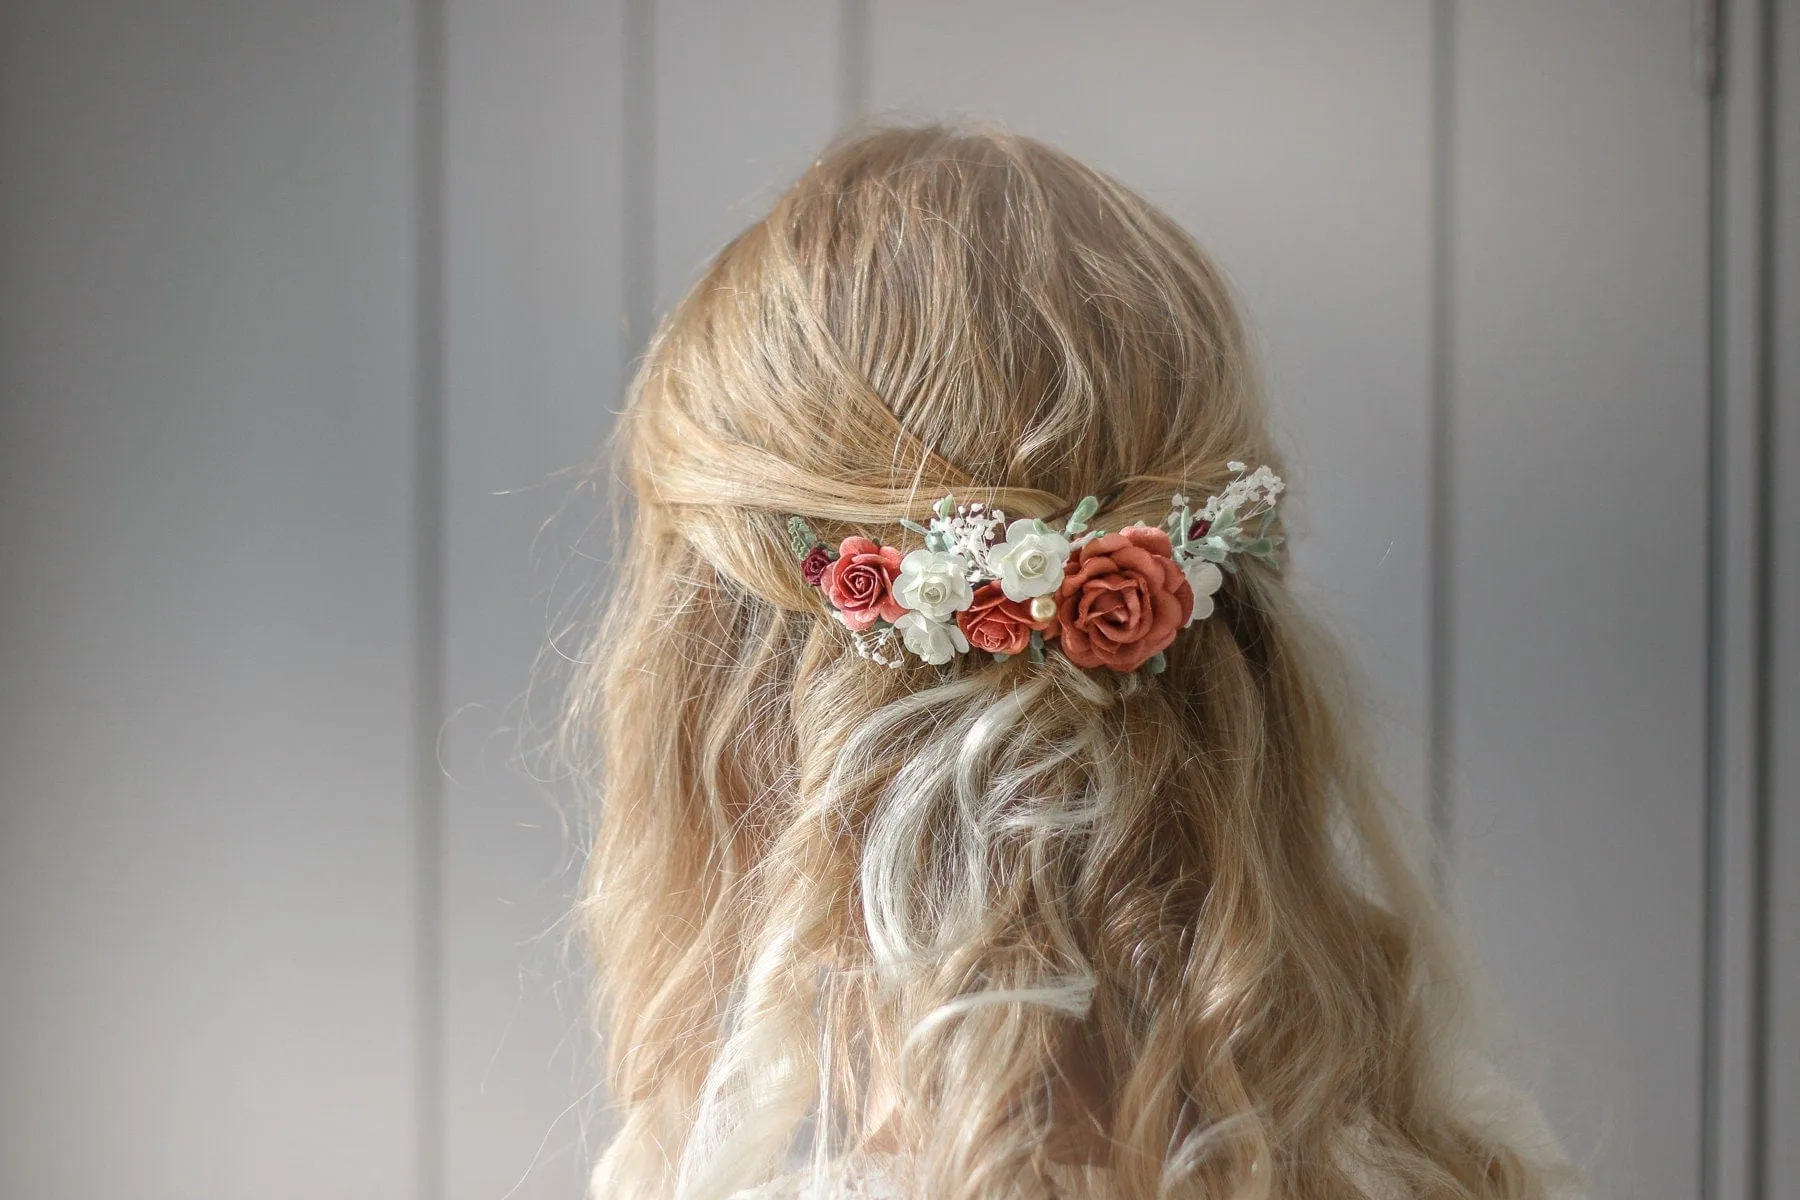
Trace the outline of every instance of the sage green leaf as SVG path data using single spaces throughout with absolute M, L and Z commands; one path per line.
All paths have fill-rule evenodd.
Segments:
M 1090 494 L 1081 500 L 1070 517 L 1065 523 L 1064 532 L 1071 535 L 1078 534 L 1085 530 L 1088 522 L 1098 512 L 1098 499 Z
M 787 525 L 790 547 L 796 558 L 804 559 L 813 546 L 820 544 L 821 540 L 816 532 L 804 518 L 798 515 L 792 515 L 788 518 Z

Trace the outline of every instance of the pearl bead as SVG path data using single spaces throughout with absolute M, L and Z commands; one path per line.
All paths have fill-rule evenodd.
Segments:
M 1056 605 L 1053 597 L 1046 595 L 1040 595 L 1032 599 L 1029 610 L 1032 621 L 1041 623 L 1049 621 L 1056 616 Z

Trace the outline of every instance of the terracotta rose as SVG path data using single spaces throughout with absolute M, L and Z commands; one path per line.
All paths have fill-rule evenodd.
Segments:
M 844 625 L 855 631 L 867 630 L 879 620 L 895 621 L 906 611 L 892 596 L 892 584 L 900 569 L 901 553 L 897 548 L 880 546 L 865 537 L 852 536 L 844 539 L 839 547 L 839 557 L 825 566 L 819 577 L 818 586 L 837 610 L 837 615 Z
M 1027 649 L 1032 631 L 1043 631 L 1047 639 L 1056 636 L 1056 616 L 1040 621 L 1033 620 L 1030 613 L 1031 601 L 1014 601 L 1005 597 L 1000 581 L 985 583 L 975 590 L 973 600 L 968 608 L 957 613 L 956 620 L 973 649 L 1014 656 Z
M 1134 670 L 1170 644 L 1193 612 L 1193 594 L 1183 572 L 1173 559 L 1171 539 L 1164 530 L 1136 524 L 1083 544 L 1069 562 L 1064 580 L 1055 593 L 1064 655 L 1081 667 L 1103 666 L 1120 671 Z

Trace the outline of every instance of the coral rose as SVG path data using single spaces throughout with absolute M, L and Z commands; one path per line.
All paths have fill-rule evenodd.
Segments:
M 854 632 L 868 630 L 879 620 L 896 621 L 905 610 L 892 596 L 892 584 L 900 570 L 901 554 L 897 548 L 881 546 L 866 538 L 851 535 L 842 541 L 837 558 L 824 567 L 817 584 L 833 606 L 843 624 Z
M 1168 646 L 1193 612 L 1193 592 L 1181 568 L 1173 559 L 1171 539 L 1164 530 L 1135 524 L 1081 545 L 1069 564 L 1065 579 L 1055 592 L 1063 653 L 1080 667 L 1104 666 L 1119 671 L 1132 671 Z
M 1012 655 L 1021 653 L 1028 647 L 1032 631 L 1044 631 L 1049 638 L 1055 636 L 1056 616 L 1041 621 L 1031 618 L 1031 600 L 1017 601 L 1005 597 L 1002 582 L 988 582 L 975 590 L 973 600 L 969 607 L 956 613 L 956 621 L 973 648 L 991 653 Z

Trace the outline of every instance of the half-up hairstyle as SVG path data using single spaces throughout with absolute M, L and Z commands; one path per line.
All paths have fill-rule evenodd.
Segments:
M 1251 350 L 1222 273 L 1177 224 L 1110 178 L 1024 137 L 932 127 L 873 131 L 832 147 L 760 221 L 728 245 L 653 336 L 617 432 L 617 470 L 633 500 L 614 589 L 573 690 L 568 730 L 593 753 L 599 817 L 581 918 L 594 955 L 616 1130 L 594 1173 L 599 1200 L 718 1200 L 801 1164 L 861 1157 L 903 1164 L 910 1189 L 934 1200 L 1059 1196 L 1130 1198 L 1545 1197 L 1556 1166 L 1459 1100 L 1459 958 L 1354 729 L 1340 658 L 1294 605 L 1280 560 L 1247 562 L 1217 594 L 1217 611 L 1176 638 L 1161 675 L 1080 669 L 1059 654 L 884 668 L 861 657 L 796 566 L 785 521 L 798 513 L 832 543 L 852 533 L 902 547 L 945 492 L 1022 517 L 1058 518 L 1088 493 L 1103 501 L 1095 525 L 1160 522 L 1173 494 L 1220 491 L 1234 460 L 1283 468 L 1268 433 Z

